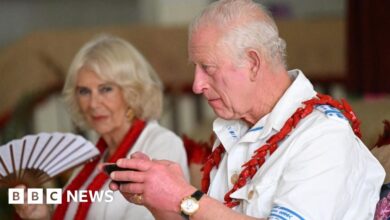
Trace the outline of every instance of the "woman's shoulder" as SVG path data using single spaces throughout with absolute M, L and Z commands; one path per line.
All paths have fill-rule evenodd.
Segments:
M 151 157 L 157 159 L 166 159 L 178 162 L 182 164 L 186 164 L 186 161 L 182 158 L 185 158 L 185 151 L 182 139 L 172 131 L 162 126 L 156 121 L 148 121 L 147 125 L 140 138 L 138 142 L 139 149 L 138 150 L 145 153 Z
M 169 129 L 159 124 L 159 122 L 155 120 L 151 120 L 147 122 L 147 126 L 145 128 L 145 135 L 148 136 L 152 136 L 154 140 L 159 141 L 161 141 L 161 139 L 166 139 L 172 141 L 181 141 L 181 139 L 179 136 Z

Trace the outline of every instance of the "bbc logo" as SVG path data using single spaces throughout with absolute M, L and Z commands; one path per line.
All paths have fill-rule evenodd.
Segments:
M 45 192 L 46 196 L 44 196 L 43 189 L 41 188 L 29 188 L 27 189 L 27 193 L 25 196 L 25 189 L 21 188 L 9 188 L 8 191 L 8 203 L 11 204 L 24 204 L 25 202 L 25 197 L 27 197 L 27 204 L 61 204 L 62 202 L 62 189 L 60 188 L 47 188 Z M 45 197 L 45 201 L 44 200 Z

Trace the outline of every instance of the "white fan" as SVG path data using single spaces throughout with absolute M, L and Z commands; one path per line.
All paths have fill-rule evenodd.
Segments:
M 69 133 L 56 133 L 40 133 L 36 135 L 27 135 L 20 139 L 14 140 L 4 145 L 0 146 L 0 187 L 9 187 L 18 184 L 24 184 L 38 186 L 43 183 L 52 178 L 58 174 L 92 159 L 99 154 L 99 150 L 90 142 L 80 136 Z

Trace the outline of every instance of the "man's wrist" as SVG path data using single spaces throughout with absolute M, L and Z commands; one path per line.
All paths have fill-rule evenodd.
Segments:
M 180 193 L 179 193 L 177 198 L 176 196 L 176 201 L 174 211 L 179 214 L 181 213 L 181 210 L 180 205 L 183 199 L 191 195 L 198 189 L 191 185 L 187 185 L 189 186 L 184 188 L 186 189 L 182 189 Z
M 200 207 L 200 200 L 203 196 L 204 194 L 203 192 L 199 190 L 195 190 L 192 194 L 183 198 L 180 204 L 180 213 L 184 219 L 188 220 L 190 216 L 194 215 L 199 209 Z

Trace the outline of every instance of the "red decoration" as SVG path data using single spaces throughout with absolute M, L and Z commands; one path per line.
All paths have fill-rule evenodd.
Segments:
M 52 218 L 57 220 L 64 219 L 67 210 L 69 205 L 67 201 L 66 196 L 67 191 L 74 191 L 79 189 L 85 182 L 91 174 L 96 168 L 96 166 L 100 160 L 100 158 L 98 158 L 93 161 L 85 165 L 81 171 L 68 186 L 64 191 L 62 197 L 62 204 L 58 205 L 52 217 Z M 146 124 L 145 122 L 140 120 L 136 119 L 126 135 L 124 139 L 115 152 L 108 160 L 107 162 L 114 163 L 119 159 L 125 157 L 132 147 L 142 132 Z M 104 184 L 108 177 L 106 174 L 101 172 L 97 175 L 87 187 L 86 190 L 94 191 L 98 191 Z M 91 203 L 90 198 L 87 198 L 89 202 L 80 203 L 77 210 L 76 215 L 74 219 L 81 220 L 86 219 Z M 101 137 L 97 143 L 97 147 L 102 154 L 107 147 L 107 145 Z
M 250 160 L 242 165 L 243 169 L 239 175 L 237 182 L 234 184 L 232 189 L 226 193 L 224 198 L 225 202 L 224 203 L 227 207 L 231 208 L 239 205 L 240 201 L 231 198 L 230 195 L 245 185 L 250 180 L 251 180 L 257 171 L 264 163 L 266 155 L 271 155 L 278 147 L 278 143 L 282 140 L 295 128 L 299 121 L 311 113 L 316 105 L 329 105 L 340 110 L 347 119 L 350 120 L 354 133 L 361 139 L 360 123 L 349 104 L 343 99 L 341 103 L 333 99 L 329 95 L 317 94 L 317 97 L 315 97 L 302 103 L 304 106 L 297 109 L 289 119 L 285 123 L 278 133 L 275 134 L 268 139 L 265 144 L 260 147 L 255 151 Z M 202 191 L 206 193 L 208 190 L 210 183 L 210 172 L 215 166 L 217 169 L 225 150 L 221 143 L 213 152 L 212 152 L 202 169 L 203 173 L 202 184 Z
M 188 164 L 203 164 L 211 153 L 211 151 L 212 145 L 206 142 L 195 142 L 197 141 L 191 139 L 187 136 L 185 135 L 184 134 L 182 138 L 187 155 L 188 160 Z

